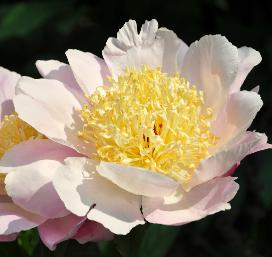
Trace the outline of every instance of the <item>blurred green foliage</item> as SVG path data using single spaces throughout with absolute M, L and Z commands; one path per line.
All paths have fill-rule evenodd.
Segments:
M 255 120 L 252 129 L 266 133 L 271 139 L 272 135 L 272 35 L 271 31 L 272 1 L 266 0 L 261 1 L 245 0 L 236 1 L 218 0 L 193 0 L 189 1 L 179 0 L 153 0 L 79 1 L 75 0 L 43 1 L 0 1 L 0 51 L 1 61 L 0 65 L 23 74 L 38 77 L 34 64 L 37 59 L 57 59 L 65 62 L 65 52 L 69 47 L 91 52 L 100 56 L 108 36 L 114 36 L 123 23 L 132 17 L 140 24 L 146 19 L 156 18 L 160 25 L 173 30 L 188 44 L 198 39 L 203 35 L 219 33 L 224 35 L 236 46 L 250 46 L 260 51 L 263 58 L 263 62 L 250 73 L 243 87 L 248 90 L 258 85 L 262 86 L 260 92 L 264 102 L 264 106 Z M 211 216 L 203 220 L 179 227 L 169 227 L 157 225 L 147 225 L 136 228 L 128 236 L 117 236 L 112 242 L 90 243 L 83 246 L 71 240 L 60 244 L 54 254 L 46 249 L 39 240 L 36 230 L 22 233 L 15 243 L 0 243 L 0 257 L 37 257 L 41 256 L 70 257 L 96 256 L 101 257 L 213 257 L 263 257 L 272 256 L 271 238 L 272 222 L 272 153 L 268 151 L 255 154 L 247 158 L 241 164 L 236 174 L 239 178 L 240 189 L 238 195 L 232 202 L 232 210 Z

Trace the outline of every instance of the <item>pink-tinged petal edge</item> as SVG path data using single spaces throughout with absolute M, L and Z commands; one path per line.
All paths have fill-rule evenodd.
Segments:
M 0 196 L 0 235 L 3 236 L 9 235 L 34 228 L 46 221 L 46 218 L 31 213 L 24 210 L 18 206 L 14 204 L 11 200 L 6 197 Z
M 39 140 L 29 140 L 15 146 L 5 154 L 0 162 L 0 170 L 8 172 L 5 179 L 6 191 L 16 204 L 29 211 L 48 218 L 55 218 L 67 215 L 68 213 L 62 201 L 61 201 L 52 184 L 52 180 L 58 168 L 66 157 L 74 156 L 78 156 L 78 153 L 69 148 L 46 139 Z
M 0 242 L 8 242 L 16 240 L 17 236 L 17 234 L 12 234 L 10 235 L 6 235 L 4 236 L 0 235 Z
M 80 227 L 84 222 L 87 219 L 84 217 L 78 217 L 72 214 L 71 214 L 64 217 L 56 219 L 51 219 L 46 222 L 38 227 L 39 234 L 42 241 L 49 249 L 53 251 L 56 248 L 57 244 L 68 239 L 72 238 L 77 232 Z
M 94 221 L 90 221 L 88 220 L 84 222 L 84 223 L 80 228 L 77 233 L 73 238 L 74 239 L 76 239 L 79 243 L 83 244 L 90 241 L 95 242 L 101 241 L 105 241 L 112 240 L 113 238 L 113 233 L 112 233 L 102 225 L 101 224 Z
M 15 94 L 15 87 L 20 77 L 20 75 L 15 72 L 12 72 L 2 67 L 0 67 L 0 121 L 5 117 L 3 116 L 8 115 L 14 112 L 14 107 L 12 101 L 13 98 Z
M 36 62 L 36 66 L 39 72 L 44 78 L 57 80 L 63 83 L 66 89 L 72 93 L 80 103 L 86 103 L 87 99 L 85 98 L 84 93 L 78 84 L 75 78 L 70 66 L 67 64 L 60 62 L 56 60 L 49 60 L 45 61 L 43 60 L 39 60 Z
M 233 199 L 239 188 L 239 186 L 232 177 L 226 177 L 222 178 L 217 178 L 197 186 L 187 193 L 183 192 L 183 195 L 177 200 L 175 200 L 176 196 L 173 197 L 173 201 L 171 203 L 171 198 L 166 200 L 159 198 L 151 198 L 143 197 L 143 213 L 146 220 L 152 223 L 155 223 L 167 225 L 181 225 L 204 218 L 209 215 L 225 210 L 230 209 L 230 205 L 228 202 Z
M 188 191 L 195 186 L 201 184 L 210 180 L 216 177 L 220 177 L 227 173 L 233 166 L 239 164 L 241 160 L 251 153 L 269 148 L 271 148 L 271 145 L 267 144 L 267 138 L 265 134 L 254 132 L 247 132 L 238 140 L 230 148 L 220 152 L 206 159 L 202 160 L 193 175 L 190 183 L 186 189 Z

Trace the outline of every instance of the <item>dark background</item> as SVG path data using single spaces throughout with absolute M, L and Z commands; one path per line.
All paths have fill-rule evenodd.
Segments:
M 232 43 L 238 47 L 245 45 L 260 51 L 263 58 L 262 63 L 255 68 L 245 81 L 243 88 L 249 90 L 257 85 L 261 86 L 260 93 L 264 102 L 264 106 L 255 120 L 252 128 L 260 132 L 264 132 L 272 139 L 272 110 L 272 1 L 250 0 L 235 1 L 219 0 L 186 1 L 180 0 L 173 1 L 169 0 L 103 1 L 78 1 L 74 0 L 52 1 L 1 1 L 0 2 L 0 65 L 25 75 L 39 77 L 34 65 L 36 59 L 57 59 L 66 62 L 64 52 L 70 48 L 74 48 L 94 53 L 100 56 L 108 36 L 115 36 L 118 29 L 129 19 L 135 19 L 139 25 L 146 19 L 156 18 L 161 26 L 174 30 L 188 45 L 206 34 L 221 34 L 226 36 Z M 81 246 L 73 241 L 62 243 L 53 254 L 45 249 L 38 239 L 36 231 L 22 233 L 15 243 L 0 243 L 0 257 L 41 256 L 74 257 L 92 256 L 111 257 L 123 256 L 128 257 L 179 257 L 233 257 L 263 257 L 272 256 L 272 151 L 258 153 L 245 159 L 241 164 L 236 174 L 239 178 L 240 189 L 237 196 L 232 202 L 232 207 L 231 211 L 222 212 L 208 217 L 203 220 L 179 227 L 170 227 L 154 225 L 147 225 L 134 229 L 130 235 L 123 237 L 118 237 L 110 243 L 88 244 Z

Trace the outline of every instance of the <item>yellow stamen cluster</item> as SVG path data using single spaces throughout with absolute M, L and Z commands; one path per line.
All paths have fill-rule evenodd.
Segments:
M 209 130 L 212 117 L 212 109 L 203 110 L 203 93 L 190 86 L 187 80 L 179 75 L 170 76 L 161 72 L 160 68 L 155 69 L 145 66 L 139 71 L 133 68 L 128 69 L 115 80 L 110 77 L 111 87 L 98 87 L 95 93 L 88 97 L 89 103 L 84 105 L 80 115 L 85 123 L 78 135 L 84 140 L 94 142 L 97 148 L 97 153 L 100 160 L 146 168 L 152 171 L 165 174 L 179 181 L 183 184 L 189 181 L 192 173 L 201 160 L 209 155 L 208 149 L 215 144 L 217 139 Z
M 2 158 L 6 151 L 10 150 L 12 147 L 24 141 L 32 139 L 38 139 L 45 138 L 43 135 L 38 132 L 32 127 L 22 120 L 20 119 L 16 113 L 13 114 L 5 116 L 3 120 L 0 124 L 0 159 Z

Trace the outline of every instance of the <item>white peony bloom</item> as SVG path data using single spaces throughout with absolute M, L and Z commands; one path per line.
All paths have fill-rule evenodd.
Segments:
M 79 216 L 86 216 L 90 220 L 99 222 L 116 234 L 126 234 L 134 227 L 145 222 L 173 225 L 181 225 L 230 208 L 229 202 L 235 195 L 239 187 L 231 175 L 244 157 L 254 152 L 270 148 L 265 135 L 247 130 L 262 105 L 262 100 L 256 91 L 240 91 L 240 87 L 251 69 L 261 61 L 260 53 L 249 47 L 237 48 L 221 35 L 208 35 L 188 46 L 176 36 L 174 32 L 164 28 L 159 28 L 156 20 L 146 21 L 138 34 L 136 22 L 130 20 L 119 31 L 116 38 L 109 38 L 103 51 L 103 60 L 93 54 L 70 49 L 66 53 L 69 65 L 54 60 L 37 62 L 37 67 L 44 79 L 24 77 L 20 80 L 14 102 L 19 117 L 51 140 L 74 149 L 83 156 L 66 158 L 64 164 L 60 167 L 53 180 L 54 187 L 68 210 Z

